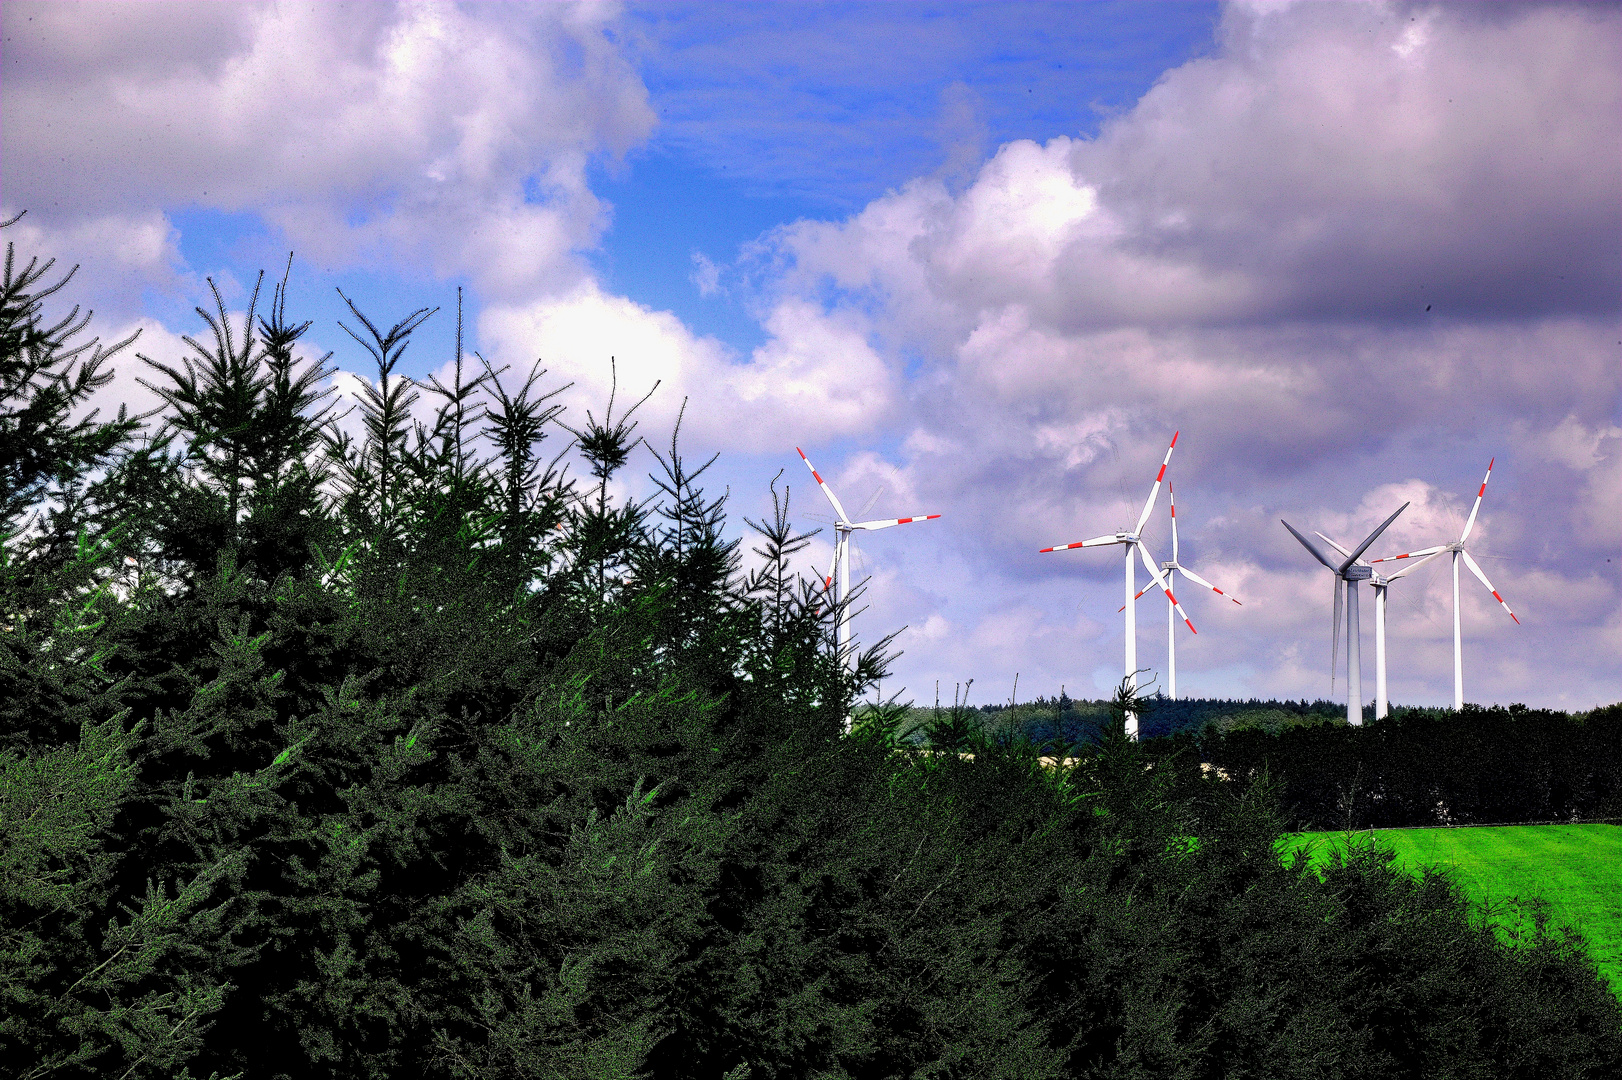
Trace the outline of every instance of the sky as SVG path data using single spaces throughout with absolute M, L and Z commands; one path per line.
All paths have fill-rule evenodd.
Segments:
M 150 404 L 136 353 L 175 364 L 215 281 L 240 312 L 261 268 L 278 277 L 293 251 L 288 312 L 312 320 L 311 357 L 331 349 L 341 396 L 369 375 L 338 290 L 379 321 L 436 305 L 400 368 L 422 380 L 451 363 L 461 288 L 467 348 L 520 375 L 539 360 L 574 411 L 605 404 L 613 368 L 625 391 L 660 387 L 638 415 L 653 445 L 664 445 L 685 401 L 684 453 L 722 456 L 709 476 L 729 494 L 733 525 L 762 514 L 780 469 L 797 520 L 821 529 L 801 568 L 828 567 L 831 514 L 795 447 L 865 516 L 943 516 L 857 538 L 861 641 L 895 632 L 900 655 L 882 691 L 927 705 L 971 680 L 974 704 L 1043 695 L 1104 696 L 1123 675 L 1122 549 L 1038 550 L 1133 527 L 1172 437 L 1181 560 L 1241 604 L 1180 578 L 1177 593 L 1198 633 L 1176 624 L 1180 696 L 1329 697 L 1332 579 L 1279 522 L 1354 544 L 1401 505 L 1408 507 L 1369 551 L 1375 557 L 1456 540 L 1491 459 L 1494 469 L 1468 547 L 1520 622 L 1464 569 L 1461 586 L 1466 701 L 1579 709 L 1622 699 L 1622 14 L 1618 4 L 1193 3 L 945 4 L 108 4 L 10 1 L 0 8 L 0 205 L 18 252 L 81 267 L 64 300 L 91 306 L 104 341 L 141 329 L 99 403 Z M 1452 584 L 1445 556 L 1390 586 L 1390 699 L 1403 705 L 1452 702 Z M 1136 604 L 1142 682 L 1166 686 L 1167 603 L 1153 592 Z M 1158 561 L 1171 558 L 1169 503 L 1163 491 L 1143 535 Z M 1373 605 L 1365 596 L 1364 698 L 1373 697 Z M 645 451 L 625 491 L 647 491 Z

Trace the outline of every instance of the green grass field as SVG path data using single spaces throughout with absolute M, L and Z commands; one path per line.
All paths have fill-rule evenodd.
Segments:
M 1622 999 L 1622 826 L 1603 824 L 1383 830 L 1373 833 L 1376 843 L 1394 850 L 1401 866 L 1412 871 L 1428 865 L 1440 868 L 1475 901 L 1540 897 L 1549 903 L 1554 921 L 1582 932 L 1601 972 Z M 1326 858 L 1332 850 L 1345 844 L 1345 833 L 1302 833 L 1285 837 L 1280 848 L 1287 853 L 1307 846 L 1315 863 Z

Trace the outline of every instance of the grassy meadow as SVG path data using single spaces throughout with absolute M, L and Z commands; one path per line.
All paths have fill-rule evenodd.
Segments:
M 1353 842 L 1372 840 L 1394 851 L 1400 866 L 1416 871 L 1425 866 L 1439 867 L 1476 902 L 1496 904 L 1512 899 L 1522 904 L 1537 897 L 1547 902 L 1553 923 L 1573 927 L 1584 936 L 1601 972 L 1617 995 L 1622 998 L 1622 826 L 1606 824 L 1518 825 L 1490 827 L 1393 829 L 1353 834 Z M 1290 834 L 1280 843 L 1285 853 L 1306 849 L 1315 864 L 1326 860 L 1335 848 L 1344 848 L 1348 835 L 1340 831 Z M 1493 912 L 1497 925 L 1510 927 L 1518 916 L 1513 908 Z

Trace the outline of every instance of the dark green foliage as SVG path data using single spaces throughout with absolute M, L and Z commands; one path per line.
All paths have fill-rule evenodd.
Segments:
M 1200 699 L 1169 699 L 1155 693 L 1144 698 L 1148 710 L 1140 718 L 1140 736 L 1146 739 L 1169 737 L 1182 733 L 1197 733 L 1212 725 L 1225 730 L 1237 727 L 1262 727 L 1274 732 L 1282 727 L 1321 723 L 1345 723 L 1345 705 L 1323 700 L 1303 701 Z M 977 708 L 986 730 L 1024 738 L 1052 748 L 1079 743 L 1096 744 L 1102 736 L 1103 724 L 1111 714 L 1111 703 L 1106 700 L 1074 700 L 1062 692 L 1057 699 L 1040 697 L 1028 701 L 985 704 Z
M 1225 730 L 1209 727 L 1200 740 L 1200 755 L 1238 781 L 1267 772 L 1279 779 L 1287 826 L 1297 830 L 1564 821 L 1622 816 L 1622 706 L 1613 705 L 1578 716 L 1517 706 L 1485 708 L 1467 704 L 1463 710 L 1396 710 L 1384 720 L 1359 727 L 1330 724 L 1296 726 L 1270 731 L 1262 726 Z
M 322 425 L 313 367 L 297 368 L 279 288 L 270 318 L 237 332 L 210 314 L 216 347 L 168 375 L 168 429 L 152 440 L 64 426 L 61 409 L 33 423 L 47 471 L 9 457 L 20 514 L 52 496 L 76 500 L 53 546 L 7 544 L 0 667 L 0 1062 L 27 1077 L 942 1077 L 1607 1076 L 1622 1064 L 1622 1014 L 1574 945 L 1534 923 L 1523 941 L 1500 942 L 1441 879 L 1414 882 L 1364 851 L 1318 875 L 1274 855 L 1281 824 L 1274 782 L 1229 785 L 1203 773 L 1190 739 L 1127 741 L 1122 710 L 1156 721 L 1154 702 L 1104 705 L 1068 765 L 1044 768 L 1033 741 L 991 731 L 961 704 L 934 726 L 938 755 L 910 744 L 907 709 L 890 701 L 863 708 L 849 737 L 840 734 L 853 702 L 885 673 L 883 641 L 848 668 L 833 654 L 827 598 L 787 570 L 804 543 L 774 482 L 774 515 L 754 525 L 762 568 L 744 573 L 723 512 L 675 441 L 653 457 L 655 500 L 618 504 L 609 490 L 638 443 L 632 410 L 590 415 L 572 433 L 591 480 L 579 490 L 539 447 L 562 426 L 537 367 L 513 395 L 491 369 L 418 388 L 391 371 L 423 311 L 383 332 L 351 305 L 379 373 L 357 443 Z M 419 388 L 439 398 L 432 423 L 411 424 L 405 408 Z M 22 383 L 8 383 L 3 408 L 23 409 Z M 38 312 L 23 287 L 5 311 Z M 33 333 L 0 324 L 9 351 Z

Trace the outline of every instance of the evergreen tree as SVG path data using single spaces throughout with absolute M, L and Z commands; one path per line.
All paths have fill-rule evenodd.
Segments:
M 82 528 L 5 580 L 8 622 L 0 640 L 0 1062 L 29 1077 L 990 1077 L 1447 1076 L 1604 1077 L 1622 1068 L 1622 1013 L 1573 939 L 1534 920 L 1519 941 L 1499 941 L 1443 878 L 1408 879 L 1376 852 L 1356 849 L 1321 873 L 1278 859 L 1279 782 L 1225 783 L 1202 771 L 1194 739 L 1128 741 L 1121 717 L 1149 706 L 1122 690 L 1108 722 L 1050 769 L 1030 741 L 995 737 L 961 707 L 935 733 L 957 753 L 927 754 L 903 738 L 906 709 L 881 700 L 844 737 L 843 722 L 885 669 L 889 638 L 849 666 L 835 653 L 828 598 L 790 570 L 807 537 L 789 519 L 787 490 L 755 529 L 762 567 L 744 573 L 718 497 L 705 494 L 676 441 L 654 456 L 653 498 L 617 501 L 611 489 L 641 443 L 632 408 L 567 428 L 537 365 L 513 395 L 491 367 L 418 386 L 395 369 L 424 308 L 382 332 L 351 305 L 379 380 L 362 398 L 360 435 L 343 437 L 323 409 L 317 365 L 297 370 L 283 278 L 268 318 L 231 327 L 217 292 L 213 347 L 168 373 L 166 426 L 145 442 L 70 426 L 61 407 L 32 415 L 43 451 L 1 441 L 17 521 L 55 499 Z M 572 434 L 592 482 L 578 489 L 540 449 L 555 423 Z M 431 423 L 410 419 L 413 394 L 438 398 Z M 12 303 L 25 342 L 32 293 Z

